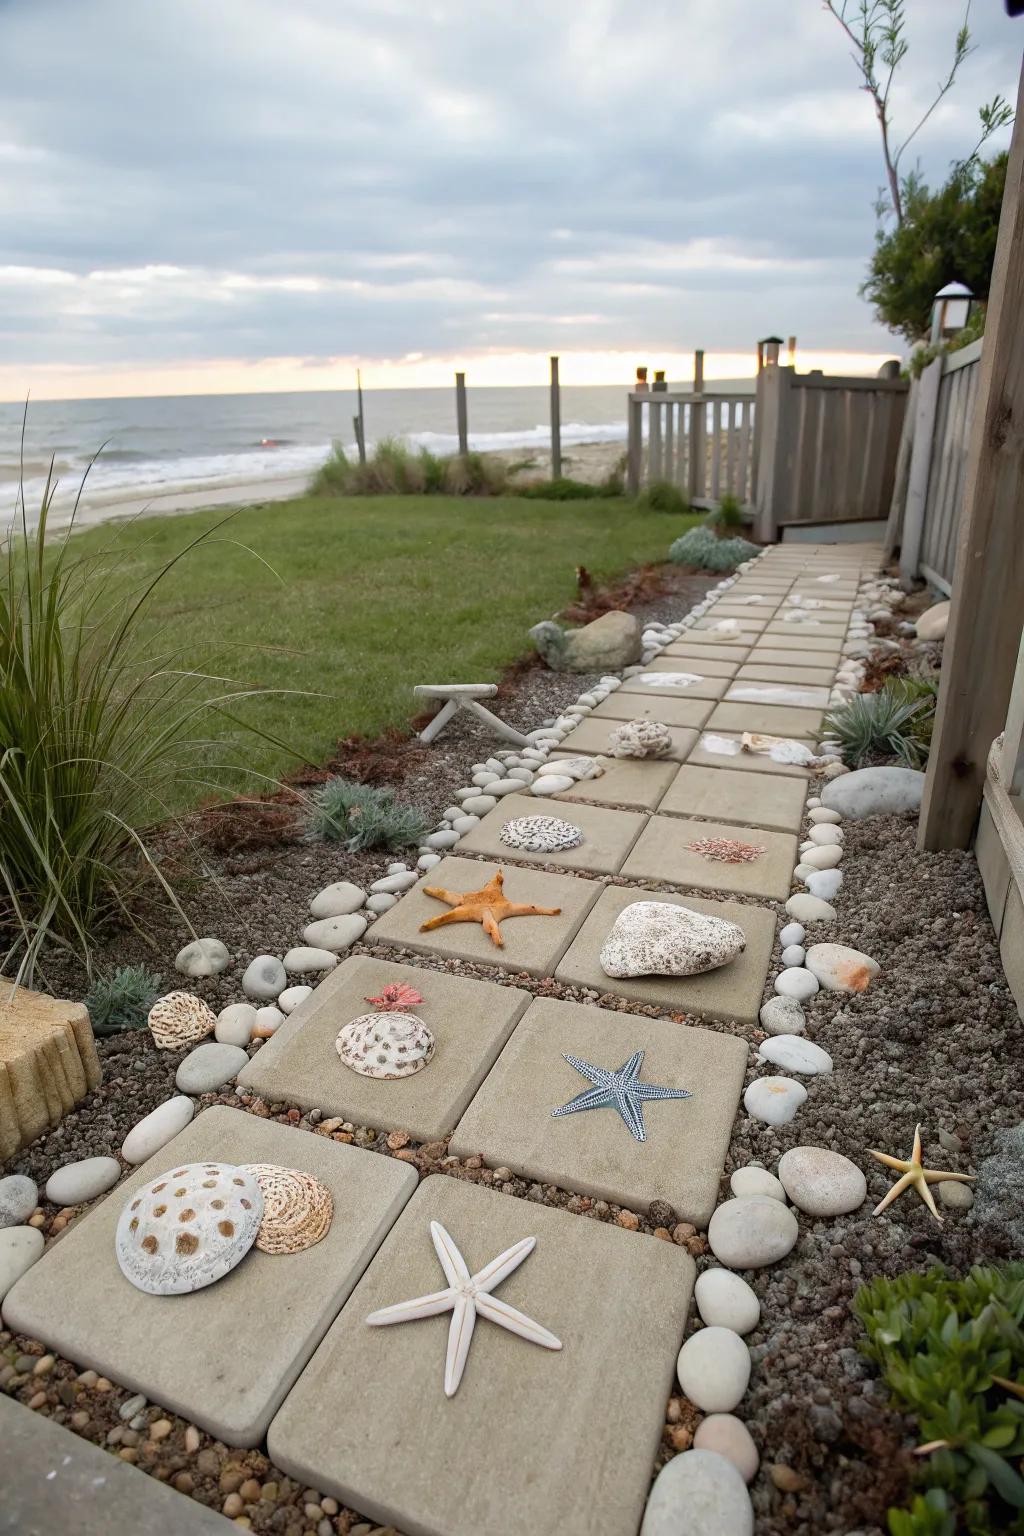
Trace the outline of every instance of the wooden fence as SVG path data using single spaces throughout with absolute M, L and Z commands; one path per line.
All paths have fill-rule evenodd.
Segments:
M 653 390 L 629 394 L 627 474 L 629 492 L 635 495 L 643 486 L 666 481 L 678 487 L 694 507 L 716 506 L 725 494 L 735 497 L 745 509 L 752 508 L 755 479 L 755 399 L 751 394 L 709 391 L 670 392 Z
M 934 359 L 916 380 L 903 451 L 910 455 L 905 487 L 898 479 L 889 520 L 888 547 L 900 546 L 900 576 L 907 584 L 921 576 L 947 595 L 951 594 L 971 426 L 975 410 L 983 340 Z
M 767 366 L 758 377 L 757 405 L 759 460 L 756 487 L 756 533 L 765 542 L 775 541 L 783 524 L 802 523 L 875 522 L 888 517 L 908 392 L 907 381 L 897 377 L 838 377 L 815 372 L 797 375 L 793 367 Z

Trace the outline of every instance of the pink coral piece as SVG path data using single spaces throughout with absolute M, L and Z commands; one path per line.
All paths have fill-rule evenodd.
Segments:
M 375 997 L 369 996 L 364 999 L 383 1010 L 397 1011 L 411 1008 L 423 1003 L 424 999 L 416 989 L 403 983 L 385 985 L 380 995 Z

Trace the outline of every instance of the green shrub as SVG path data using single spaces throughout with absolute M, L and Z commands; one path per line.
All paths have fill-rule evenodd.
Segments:
M 705 524 L 692 529 L 673 542 L 669 550 L 668 560 L 716 573 L 733 572 L 740 564 L 756 555 L 759 551 L 757 546 L 742 538 L 720 539 Z
M 0 972 L 17 960 L 17 979 L 30 984 L 41 951 L 50 941 L 74 949 L 90 970 L 93 935 L 113 915 L 127 913 L 136 887 L 149 870 L 178 905 L 146 842 L 149 830 L 166 819 L 184 784 L 201 785 L 205 795 L 234 765 L 217 762 L 200 724 L 214 711 L 249 731 L 223 707 L 258 690 L 219 691 L 224 680 L 178 667 L 174 655 L 162 655 L 145 629 L 154 591 L 183 558 L 214 535 L 233 514 L 198 536 L 136 587 L 131 584 L 137 554 L 111 540 L 95 553 L 77 553 L 73 518 L 61 537 L 48 542 L 48 523 L 55 485 L 47 478 L 36 529 L 31 531 L 21 494 L 18 521 L 0 543 L 0 940 Z
M 513 494 L 529 499 L 560 501 L 586 500 L 607 498 L 610 493 L 605 486 L 583 482 L 567 477 L 562 477 L 552 480 L 538 481 L 510 488 Z
M 501 461 L 476 452 L 442 458 L 423 448 L 414 452 L 396 439 L 385 438 L 375 445 L 365 464 L 349 458 L 341 444 L 335 443 L 331 456 L 312 479 L 309 489 L 311 495 L 493 495 L 504 493 L 507 487 L 507 472 Z
M 855 768 L 881 756 L 893 756 L 904 766 L 919 769 L 925 765 L 929 753 L 937 701 L 937 682 L 922 678 L 890 678 L 878 692 L 860 694 L 825 713 L 825 726 L 837 737 L 845 764 Z
M 392 790 L 362 784 L 335 777 L 320 786 L 308 796 L 303 818 L 307 837 L 312 840 L 342 843 L 348 853 L 370 848 L 398 849 L 420 842 L 429 830 L 429 824 L 418 809 L 400 804 Z
M 646 510 L 679 514 L 689 513 L 691 509 L 686 498 L 677 486 L 667 481 L 657 481 L 643 489 L 637 499 L 637 504 Z
M 705 525 L 723 537 L 745 526 L 745 521 L 740 503 L 736 497 L 727 493 L 720 501 L 717 507 L 709 511 L 704 520 Z
M 101 1037 L 125 1030 L 136 1030 L 146 1027 L 149 1010 L 162 994 L 162 977 L 150 971 L 143 965 L 118 967 L 112 974 L 95 978 L 84 1002 L 89 1013 L 94 1034 Z
M 974 1536 L 996 1531 L 1024 1533 L 1024 1481 L 1017 1465 L 1024 1454 L 1024 1267 L 1017 1263 L 1001 1268 L 974 1267 L 962 1281 L 938 1267 L 926 1274 L 907 1273 L 894 1280 L 878 1279 L 860 1289 L 853 1306 L 867 1333 L 860 1350 L 877 1365 L 900 1410 L 914 1415 L 924 1449 L 919 1475 L 928 1490 L 906 1510 L 889 1511 L 891 1536 L 949 1536 L 962 1529 Z

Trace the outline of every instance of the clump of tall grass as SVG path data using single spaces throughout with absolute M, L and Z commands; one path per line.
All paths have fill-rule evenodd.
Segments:
M 927 763 L 937 703 L 937 683 L 928 677 L 889 678 L 879 691 L 855 695 L 845 703 L 826 713 L 825 725 L 838 740 L 844 763 L 855 768 L 883 757 L 893 757 L 905 767 L 920 769 Z
M 309 489 L 311 495 L 419 495 L 428 494 L 485 496 L 503 494 L 507 489 L 508 471 L 500 461 L 477 452 L 441 458 L 425 448 L 413 451 L 395 439 L 387 438 L 378 442 L 364 464 L 350 457 L 341 444 L 335 444 L 331 456 L 314 476 Z
M 132 917 L 132 899 L 144 878 L 153 876 L 189 926 L 150 845 L 152 828 L 167 819 L 184 781 L 218 789 L 217 745 L 199 735 L 200 721 L 213 710 L 249 731 L 227 708 L 259 689 L 222 691 L 225 680 L 174 666 L 175 657 L 157 655 L 146 622 L 154 590 L 179 562 L 223 524 L 204 532 L 162 566 L 141 588 L 130 586 L 126 549 L 112 544 L 96 555 L 77 555 L 72 535 L 78 502 L 63 535 L 47 542 L 48 526 L 56 487 L 50 467 L 35 528 L 30 528 L 22 490 L 12 525 L 0 535 L 0 971 L 15 969 L 18 981 L 31 983 L 42 952 L 51 942 L 75 951 L 91 974 L 91 947 L 97 931 L 114 916 Z
M 644 488 L 637 498 L 637 504 L 647 510 L 677 514 L 688 514 L 691 510 L 688 500 L 680 489 L 669 481 L 656 481 Z

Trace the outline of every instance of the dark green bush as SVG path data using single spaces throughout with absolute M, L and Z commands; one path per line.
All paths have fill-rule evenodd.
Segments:
M 745 526 L 741 505 L 736 497 L 727 493 L 720 501 L 717 507 L 709 511 L 704 520 L 705 524 L 721 536 L 736 533 Z
M 529 499 L 560 501 L 569 501 L 607 498 L 610 493 L 605 487 L 564 477 L 555 479 L 534 482 L 517 487 L 509 487 L 513 494 Z
M 860 1289 L 853 1306 L 867 1333 L 860 1350 L 877 1365 L 899 1409 L 914 1416 L 923 1446 L 919 1477 L 928 1490 L 907 1509 L 889 1511 L 890 1536 L 951 1536 L 962 1530 L 970 1536 L 987 1536 L 991 1532 L 1024 1533 L 1024 1482 L 1019 1469 L 1024 1450 L 1024 1264 L 995 1268 L 973 1267 L 964 1279 L 955 1279 L 940 1267 L 925 1274 L 907 1273 L 894 1280 L 878 1279 Z
M 685 514 L 690 512 L 691 508 L 686 498 L 676 485 L 666 481 L 653 482 L 642 491 L 636 500 L 638 505 L 648 510 L 676 514 Z

